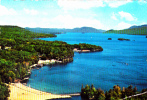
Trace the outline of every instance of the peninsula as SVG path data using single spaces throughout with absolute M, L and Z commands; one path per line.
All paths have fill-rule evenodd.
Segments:
M 5 96 L 0 97 L 0 99 L 6 99 L 9 95 L 9 90 L 7 86 L 3 83 L 9 83 L 20 82 L 17 80 L 21 80 L 28 79 L 28 78 L 31 73 L 31 69 L 33 64 L 45 64 L 56 62 L 63 63 L 67 63 L 73 61 L 74 51 L 73 53 L 74 48 L 78 48 L 78 50 L 102 51 L 103 50 L 102 47 L 94 45 L 86 44 L 79 44 L 71 45 L 61 41 L 49 41 L 39 40 L 39 38 L 50 37 L 56 37 L 56 35 L 52 34 L 38 33 L 32 32 L 20 27 L 16 26 L 0 26 L 1 29 L 0 40 L 0 85 L 3 89 L 4 88 L 2 92 L 4 95 Z M 11 85 L 10 86 L 11 92 L 15 88 L 17 88 Z M 62 99 L 62 96 L 56 96 L 60 98 L 61 97 Z M 10 92 L 10 96 L 14 94 L 11 94 Z

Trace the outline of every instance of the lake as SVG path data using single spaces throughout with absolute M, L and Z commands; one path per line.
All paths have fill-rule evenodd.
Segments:
M 59 41 L 64 41 L 70 44 L 86 43 L 96 45 L 102 46 L 103 50 L 102 52 L 82 53 L 74 53 L 74 61 L 70 63 L 62 65 L 50 66 L 45 66 L 39 69 L 33 69 L 29 80 L 27 84 L 29 86 L 36 89 L 43 91 L 50 92 L 56 94 L 63 94 L 76 93 L 81 91 L 81 87 L 83 83 L 84 87 L 87 84 L 91 85 L 92 84 L 97 88 L 101 88 L 102 90 L 107 91 L 115 85 L 119 85 L 122 89 L 122 87 L 127 87 L 130 85 L 136 86 L 139 92 L 140 91 L 144 88 L 147 88 L 147 40 L 146 36 L 137 35 L 115 34 L 92 33 L 84 33 L 86 34 L 78 33 L 67 33 L 65 34 L 58 34 L 56 38 L 41 38 L 41 40 L 52 41 L 58 40 Z M 71 99 L 64 99 L 67 100 L 81 100 L 80 96 L 76 96 Z M 123 38 L 130 39 L 130 41 L 122 41 L 116 40 L 119 38 Z M 112 38 L 112 40 L 108 40 L 108 38 Z

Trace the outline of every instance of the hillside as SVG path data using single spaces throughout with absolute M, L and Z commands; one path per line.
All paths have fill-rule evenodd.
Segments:
M 104 30 L 92 28 L 93 27 L 86 27 L 76 28 L 70 29 L 66 29 L 62 28 L 64 29 L 54 28 L 30 28 L 26 27 L 27 30 L 34 32 L 38 32 L 41 33 L 39 32 L 44 33 L 56 33 L 54 34 L 58 33 L 56 34 L 60 33 L 73 32 L 87 33 L 99 33 L 106 32 Z
M 135 26 L 131 26 L 131 27 L 127 29 L 139 28 L 143 27 L 147 27 L 147 25 L 143 25 L 139 26 L 133 25 Z
M 31 65 L 38 62 L 39 58 L 39 55 L 41 56 L 40 58 L 43 59 L 55 59 L 63 61 L 64 59 L 64 62 L 66 58 L 72 58 L 73 56 L 73 52 L 72 47 L 68 44 L 64 42 L 60 41 L 49 41 L 37 40 L 33 38 L 48 37 L 55 37 L 56 35 L 51 34 L 37 33 L 31 32 L 23 28 L 16 26 L 0 26 L 1 31 L 0 38 L 0 81 L 8 83 L 9 82 L 14 82 L 15 79 L 23 79 L 29 73 L 27 73 L 30 68 L 28 67 Z
M 31 32 L 23 28 L 16 26 L 0 26 L 1 31 L 0 38 L 0 82 L 6 82 L 4 83 L 14 82 L 16 78 L 17 79 L 22 79 L 28 75 L 28 70 L 30 70 L 30 68 L 29 66 L 33 64 L 38 63 L 39 58 L 43 60 L 49 59 L 53 59 L 63 62 L 61 63 L 66 63 L 72 61 L 73 61 L 74 52 L 73 51 L 74 48 L 78 48 L 80 50 L 89 49 L 87 50 L 94 51 L 102 51 L 103 49 L 102 47 L 94 45 L 86 44 L 84 44 L 70 45 L 65 42 L 59 41 L 47 41 L 36 39 L 33 38 L 54 37 L 57 35 L 41 33 L 37 33 Z
M 143 25 L 139 26 L 131 26 L 130 28 L 122 30 L 109 30 L 104 33 L 113 33 L 124 34 L 137 35 L 147 35 L 147 25 Z
M 64 42 L 60 41 L 56 41 L 52 42 L 48 41 L 36 40 L 33 38 L 48 37 L 55 37 L 56 35 L 51 34 L 37 33 L 31 32 L 23 28 L 16 26 L 0 26 L 0 88 L 1 86 L 0 95 L 0 100 L 7 100 L 8 95 L 9 97 L 9 92 L 8 87 L 4 83 L 14 82 L 17 80 L 23 80 L 24 78 L 29 76 L 31 68 L 30 69 L 30 65 L 37 63 L 38 63 L 39 57 L 42 59 L 56 59 L 61 60 L 65 62 L 67 61 L 66 57 L 70 57 L 72 58 L 67 60 L 72 60 L 73 55 L 73 51 L 71 46 Z
M 1 35 L 0 33 L 0 38 L 14 38 L 12 39 L 16 38 L 20 38 L 18 37 L 23 38 L 28 38 L 26 39 L 30 38 L 34 38 L 47 37 L 56 37 L 56 35 L 52 34 L 46 34 L 39 32 L 41 33 L 32 32 L 20 27 L 16 26 L 12 26 L 4 25 L 5 26 L 0 25 L 0 31 Z

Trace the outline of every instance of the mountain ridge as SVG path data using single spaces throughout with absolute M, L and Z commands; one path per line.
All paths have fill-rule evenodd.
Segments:
M 143 27 L 147 27 L 147 24 L 143 25 L 139 25 L 141 26 L 134 25 L 128 28 L 128 29 L 139 28 Z
M 94 27 L 83 27 L 77 28 L 79 27 L 71 29 L 61 28 L 32 28 L 26 27 L 25 29 L 29 30 L 30 31 L 36 32 L 47 33 L 61 33 L 72 32 L 76 32 L 89 33 L 101 33 L 105 32 L 105 30 L 93 28 Z
M 147 24 L 143 25 L 136 26 L 136 25 L 130 27 L 126 29 L 120 30 L 114 30 L 112 29 L 105 32 L 106 33 L 113 33 L 124 34 L 137 35 L 147 35 Z

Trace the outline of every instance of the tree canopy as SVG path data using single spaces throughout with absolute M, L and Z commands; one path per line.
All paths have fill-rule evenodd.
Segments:
M 0 91 L 0 99 L 5 99 L 8 95 L 7 96 L 8 91 L 8 87 L 2 84 L 3 81 L 5 83 L 14 82 L 15 79 L 22 79 L 29 75 L 28 72 L 30 69 L 30 67 L 29 66 L 38 62 L 40 56 L 41 59 L 55 59 L 64 62 L 68 62 L 73 60 L 74 52 L 73 53 L 73 48 L 77 47 L 78 45 L 79 49 L 88 49 L 92 50 L 100 48 L 99 47 L 94 45 L 84 44 L 74 45 L 70 45 L 65 42 L 59 41 L 46 41 L 38 39 L 39 38 L 52 37 L 56 37 L 56 35 L 52 34 L 38 33 L 32 32 L 20 27 L 16 26 L 0 26 L 0 32 L 1 30 L 0 37 L 0 82 L 0 86 L 3 90 L 4 91 Z
M 134 87 L 133 89 L 132 85 L 131 85 L 126 88 L 123 87 L 122 91 L 121 88 L 117 85 L 114 86 L 112 90 L 111 88 L 109 91 L 104 92 L 103 90 L 99 89 L 95 89 L 94 85 L 91 85 L 91 87 L 88 85 L 85 86 L 85 89 L 83 86 L 82 84 L 81 93 L 81 97 L 83 98 L 97 100 L 119 100 L 129 96 L 131 96 L 139 93 L 141 93 L 137 91 L 137 87 Z M 136 96 L 138 97 L 133 97 L 129 99 L 126 100 L 146 100 L 147 98 L 147 94 L 143 94 L 145 95 Z M 143 89 L 141 92 L 142 93 L 146 91 L 147 91 L 147 89 Z

